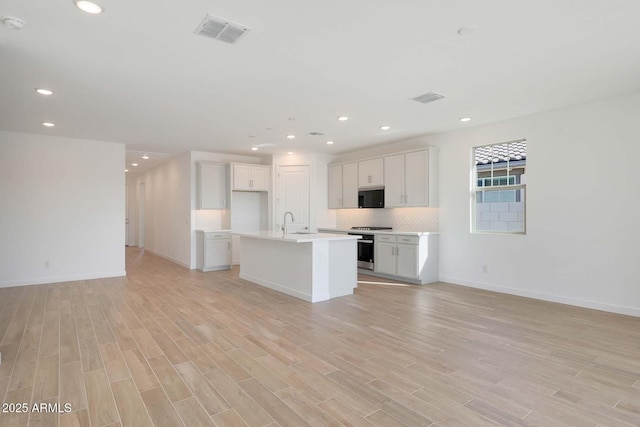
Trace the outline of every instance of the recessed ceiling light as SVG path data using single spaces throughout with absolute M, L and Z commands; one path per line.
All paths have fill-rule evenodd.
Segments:
M 291 155 L 293 154 L 293 152 L 289 152 L 286 154 Z
M 149 156 L 145 153 L 142 157 L 142 159 L 149 159 Z
M 327 141 L 326 144 L 330 145 L 334 144 L 334 141 Z
M 53 91 L 52 91 L 48 89 L 41 88 L 37 88 L 36 91 L 38 93 L 42 95 L 48 96 L 53 94 Z
M 54 123 L 48 122 L 43 122 L 42 125 L 46 127 L 54 127 L 55 125 Z
M 257 151 L 258 149 L 258 147 L 251 147 L 252 152 L 253 151 Z
M 139 166 L 138 165 L 138 163 L 132 163 L 131 165 L 135 167 Z
M 380 129 L 383 130 L 389 130 L 390 128 L 391 127 L 387 125 L 384 125 L 380 126 Z
M 463 117 L 458 120 L 462 122 L 467 122 L 471 121 L 471 118 L 469 117 Z
M 340 121 L 347 121 L 349 118 L 346 116 L 339 116 L 336 118 Z
M 74 1 L 77 7 L 83 11 L 90 14 L 100 14 L 103 10 L 100 6 L 96 4 L 89 1 L 83 0 L 76 0 Z
M 290 139 L 294 139 L 295 137 L 295 135 L 291 134 L 287 135 L 287 138 Z
M 126 169 L 125 168 L 125 172 L 128 172 L 130 170 Z

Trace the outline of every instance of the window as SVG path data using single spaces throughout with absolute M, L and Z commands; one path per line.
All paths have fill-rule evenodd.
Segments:
M 472 155 L 473 169 L 471 211 L 471 232 L 487 232 L 521 234 L 525 233 L 526 202 L 525 198 L 526 186 L 526 140 L 517 141 L 474 147 Z

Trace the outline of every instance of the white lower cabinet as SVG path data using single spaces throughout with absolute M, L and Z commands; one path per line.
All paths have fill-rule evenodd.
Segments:
M 420 237 L 416 236 L 375 235 L 375 242 L 376 245 L 374 254 L 375 258 L 375 271 L 379 273 L 404 277 L 416 280 L 419 278 L 418 264 L 419 244 Z
M 394 236 L 392 243 L 387 236 L 382 237 L 383 241 L 381 241 L 380 236 L 375 236 L 375 243 L 374 254 L 375 260 L 374 266 L 375 272 L 392 275 L 396 275 L 396 264 L 395 249 L 396 245 Z
M 203 272 L 228 269 L 231 269 L 231 234 L 228 232 L 212 232 L 197 230 L 197 248 L 198 252 L 197 263 L 197 268 Z
M 419 279 L 420 272 L 419 269 L 419 246 L 417 241 L 415 244 L 409 243 L 401 243 L 400 240 L 406 238 L 398 238 L 398 243 L 396 247 L 396 259 L 397 263 L 396 267 L 398 276 L 414 279 Z
M 411 235 L 393 235 L 375 234 L 374 272 L 385 275 L 398 277 L 400 279 L 408 279 L 413 282 L 423 284 L 438 281 L 438 234 L 432 234 L 419 236 Z

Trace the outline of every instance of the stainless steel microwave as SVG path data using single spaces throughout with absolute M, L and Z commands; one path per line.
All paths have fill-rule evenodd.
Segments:
M 358 190 L 358 208 L 384 208 L 384 188 L 378 188 L 374 189 Z

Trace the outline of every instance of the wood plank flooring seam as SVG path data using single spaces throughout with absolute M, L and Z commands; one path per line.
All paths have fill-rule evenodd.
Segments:
M 45 326 L 45 322 L 43 321 L 41 326 L 39 343 L 38 344 L 38 352 L 36 357 L 36 361 L 34 378 L 34 382 L 32 385 L 32 391 L 31 393 L 30 404 L 33 404 L 33 400 L 35 391 L 35 387 L 33 385 L 35 382 L 36 377 L 38 370 L 38 365 L 40 362 L 40 355 L 41 345 L 43 337 L 43 333 Z M 33 414 L 30 410 L 27 419 L 27 423 L 29 423 L 32 415 Z M 43 311 L 47 309 L 43 307 Z M 59 341 L 58 344 L 59 346 Z
M 153 369 L 150 370 L 158 383 L 160 387 L 166 395 L 167 392 L 162 383 Z M 144 402 L 143 398 L 142 393 L 137 386 L 135 388 L 139 398 Z M 128 363 L 127 364 L 125 360 L 125 365 L 128 371 L 131 378 L 133 378 L 133 373 L 131 372 L 131 368 Z M 150 419 L 152 419 L 149 409 L 146 404 L 144 404 L 145 410 Z M 119 349 L 124 362 L 124 356 L 121 349 L 119 344 L 116 339 L 115 344 Z M 111 330 L 112 326 L 107 321 L 107 325 Z M 175 411 L 174 402 L 170 402 Z M 122 327 L 129 328 L 126 324 Z M 176 412 L 180 417 L 179 412 Z M 133 338 L 135 342 L 135 337 L 133 337 Z M 116 404 L 116 409 L 118 409 L 117 406 Z M 110 331 L 113 333 L 113 330 Z M 136 344 L 138 345 L 136 340 Z M 114 397 L 115 400 L 115 394 Z M 138 350 L 139 352 L 139 347 Z M 145 360 L 146 362 L 146 357 Z
M 115 394 L 107 377 L 107 382 L 109 389 L 115 408 L 118 418 L 118 420 L 121 420 L 119 409 L 117 405 Z M 92 329 L 97 343 L 98 338 L 95 330 L 95 326 L 94 321 L 91 317 L 91 313 L 89 313 L 90 323 L 91 321 Z M 89 399 L 89 394 L 87 388 L 86 379 L 83 381 L 85 389 L 85 393 L 87 397 L 87 402 Z M 104 367 L 104 361 L 101 352 L 99 352 L 99 356 L 102 362 L 103 368 L 105 371 L 106 376 L 106 370 Z M 78 329 L 77 320 L 74 315 L 74 320 L 76 328 L 76 332 Z M 80 362 L 83 369 L 83 377 L 84 375 L 84 369 L 83 362 L 81 356 Z M 80 348 L 80 339 L 78 335 L 78 345 Z M 110 327 L 107 323 L 107 327 L 111 328 Z

